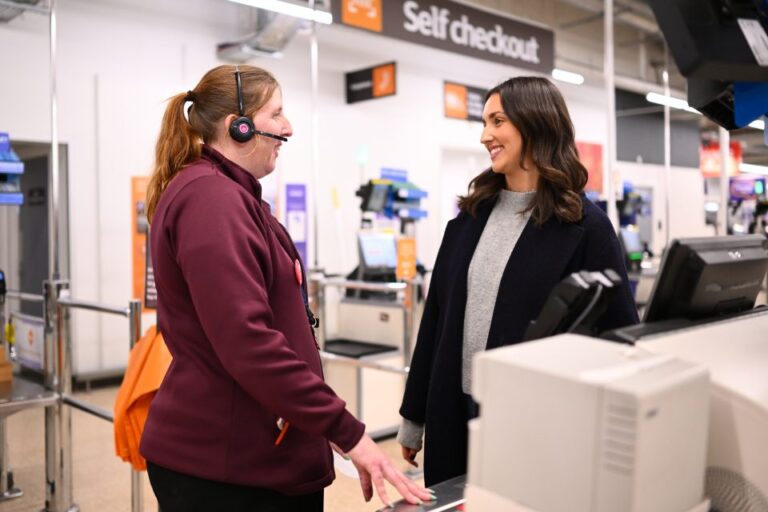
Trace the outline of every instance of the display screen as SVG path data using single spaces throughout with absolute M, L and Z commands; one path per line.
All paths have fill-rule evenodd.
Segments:
M 622 243 L 628 258 L 633 261 L 642 260 L 644 248 L 638 231 L 632 230 L 625 227 L 621 227 L 620 230 L 621 241 Z
M 766 188 L 766 181 L 764 177 L 748 177 L 738 176 L 730 179 L 729 187 L 730 197 L 731 201 L 751 199 L 759 199 L 765 196 Z
M 362 261 L 363 266 L 370 268 L 395 268 L 397 263 L 396 245 L 394 235 L 377 233 L 361 233 L 359 236 Z
M 374 184 L 371 189 L 371 191 L 366 203 L 364 210 L 368 211 L 379 212 L 383 211 L 386 205 L 387 193 L 389 186 L 385 184 Z

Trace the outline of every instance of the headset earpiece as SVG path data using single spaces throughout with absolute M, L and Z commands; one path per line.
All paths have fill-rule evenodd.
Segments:
M 236 67 L 235 75 L 237 92 L 238 106 L 238 117 L 231 124 L 229 128 L 229 133 L 232 138 L 238 142 L 244 143 L 252 139 L 256 132 L 255 128 L 251 119 L 245 116 L 241 84 L 241 80 L 239 68 Z
M 254 137 L 255 131 L 252 120 L 249 117 L 241 116 L 234 119 L 229 128 L 229 133 L 232 138 L 238 142 L 244 143 L 250 140 Z

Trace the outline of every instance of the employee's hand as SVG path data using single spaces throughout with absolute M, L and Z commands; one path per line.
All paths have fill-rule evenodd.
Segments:
M 372 498 L 374 488 L 382 503 L 388 506 L 392 503 L 387 494 L 384 483 L 385 479 L 393 485 L 406 501 L 412 504 L 420 504 L 433 500 L 432 495 L 425 489 L 417 485 L 393 466 L 389 459 L 372 440 L 368 435 L 364 435 L 358 443 L 348 454 L 359 472 L 362 491 L 366 502 Z
M 416 456 L 420 450 L 418 449 L 411 448 L 401 444 L 401 451 L 403 459 L 411 465 L 418 468 L 418 464 L 415 460 Z

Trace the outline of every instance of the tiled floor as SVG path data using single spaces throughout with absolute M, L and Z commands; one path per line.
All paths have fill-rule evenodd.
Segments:
M 112 424 L 78 410 L 73 410 L 72 416 L 73 446 L 74 499 L 82 512 L 129 512 L 131 500 L 130 491 L 130 467 L 114 455 L 114 448 Z M 45 499 L 44 478 L 44 419 L 43 408 L 23 410 L 7 418 L 7 424 L 10 465 L 14 473 L 16 485 L 24 491 L 24 497 L 0 503 L 0 512 L 37 512 L 43 508 Z M 339 474 L 333 485 L 326 489 L 325 510 L 329 512 L 363 511 L 368 512 L 376 510 L 382 505 L 373 502 L 369 504 L 364 503 L 357 481 Z M 76 393 L 80 399 L 111 411 L 117 387 Z M 400 460 L 395 464 L 404 470 L 407 466 L 401 459 L 395 459 L 399 452 L 398 446 L 393 439 L 379 443 L 383 450 L 395 460 Z M 148 482 L 144 473 L 144 511 L 157 512 L 157 505 Z M 397 492 L 390 488 L 390 497 L 394 497 Z

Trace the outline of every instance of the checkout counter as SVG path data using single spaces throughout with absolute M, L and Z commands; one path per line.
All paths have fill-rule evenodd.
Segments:
M 754 304 L 768 270 L 768 240 L 761 236 L 729 236 L 674 241 L 666 252 L 642 323 L 601 334 L 604 340 L 575 334 L 561 334 L 488 351 L 476 356 L 472 394 L 480 404 L 480 417 L 470 423 L 469 469 L 463 497 L 467 511 L 524 512 L 706 512 L 711 508 L 720 512 L 768 512 L 768 307 Z M 398 504 L 394 510 L 458 510 L 459 503 L 441 503 L 422 507 Z M 460 478 L 449 484 L 458 487 Z

